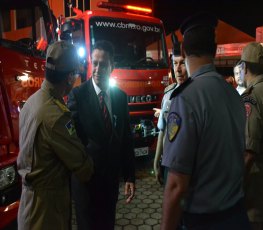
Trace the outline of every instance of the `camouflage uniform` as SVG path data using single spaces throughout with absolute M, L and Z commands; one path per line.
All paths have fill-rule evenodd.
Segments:
M 246 111 L 247 120 L 246 127 L 246 149 L 254 152 L 255 156 L 255 161 L 252 166 L 245 184 L 246 206 L 247 204 L 248 215 L 251 222 L 263 222 L 263 200 L 262 196 L 263 192 L 263 116 L 263 75 L 258 75 L 255 79 L 245 91 L 242 96 L 245 105 Z
M 48 81 L 44 81 L 40 90 L 39 90 L 27 100 L 20 114 L 20 151 L 17 161 L 18 167 L 18 171 L 22 178 L 22 192 L 18 216 L 18 230 L 44 230 L 48 229 L 65 230 L 69 229 L 70 223 L 70 209 L 71 209 L 69 184 L 70 172 L 74 173 L 81 181 L 88 181 L 93 170 L 93 164 L 76 134 L 75 129 L 70 117 L 70 113 L 62 98 L 56 97 L 56 93 L 52 85 Z

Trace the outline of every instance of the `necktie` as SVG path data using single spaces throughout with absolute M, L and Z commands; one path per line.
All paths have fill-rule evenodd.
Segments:
M 103 117 L 106 130 L 108 136 L 110 136 L 112 131 L 112 129 L 111 118 L 107 107 L 105 101 L 105 92 L 101 91 L 99 95 L 99 99 L 102 113 Z

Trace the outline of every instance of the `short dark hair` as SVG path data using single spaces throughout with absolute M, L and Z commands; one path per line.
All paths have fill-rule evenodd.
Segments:
M 94 51 L 96 49 L 102 50 L 106 51 L 109 55 L 110 60 L 113 64 L 114 62 L 114 48 L 111 42 L 104 40 L 99 40 L 101 41 L 97 41 L 93 47 L 92 51 Z
M 183 44 L 184 49 L 187 56 L 193 55 L 198 57 L 203 56 L 210 56 L 214 57 L 216 53 L 217 43 L 216 45 L 215 38 L 215 32 L 214 28 L 209 27 L 205 26 L 201 26 L 194 28 L 189 31 L 184 35 Z
M 261 64 L 255 63 L 244 61 L 246 63 L 246 67 L 248 68 L 251 73 L 251 74 L 256 75 L 258 75 L 263 74 L 263 65 Z
M 65 80 L 67 77 L 72 71 L 68 71 L 64 72 L 65 71 L 59 71 L 53 70 L 46 68 L 45 75 L 46 80 L 53 84 L 58 84 Z

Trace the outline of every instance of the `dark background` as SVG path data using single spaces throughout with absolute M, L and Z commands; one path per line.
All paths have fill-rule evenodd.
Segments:
M 166 34 L 170 33 L 173 30 L 177 30 L 185 18 L 191 15 L 195 12 L 200 11 L 208 11 L 214 14 L 221 20 L 254 37 L 256 32 L 256 27 L 263 26 L 263 13 L 262 0 L 246 0 L 248 1 L 240 0 L 176 0 L 153 0 L 154 11 L 154 15 L 162 20 L 164 24 L 166 30 Z

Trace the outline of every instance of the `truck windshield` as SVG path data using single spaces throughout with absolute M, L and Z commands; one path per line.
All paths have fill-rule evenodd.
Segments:
M 0 44 L 3 46 L 14 49 L 21 52 L 26 53 L 32 54 L 35 56 L 45 57 L 45 50 L 49 42 L 53 41 L 54 37 L 55 25 L 50 16 L 49 10 L 45 4 L 36 5 L 23 5 L 23 7 L 16 8 L 11 4 L 7 6 L 0 4 Z
M 91 46 L 93 46 L 97 40 L 108 40 L 114 45 L 115 51 L 115 68 L 124 69 L 153 69 L 168 68 L 168 61 L 166 49 L 164 32 L 161 26 L 157 24 L 145 23 L 121 19 L 114 19 L 98 17 L 90 18 L 90 24 Z

